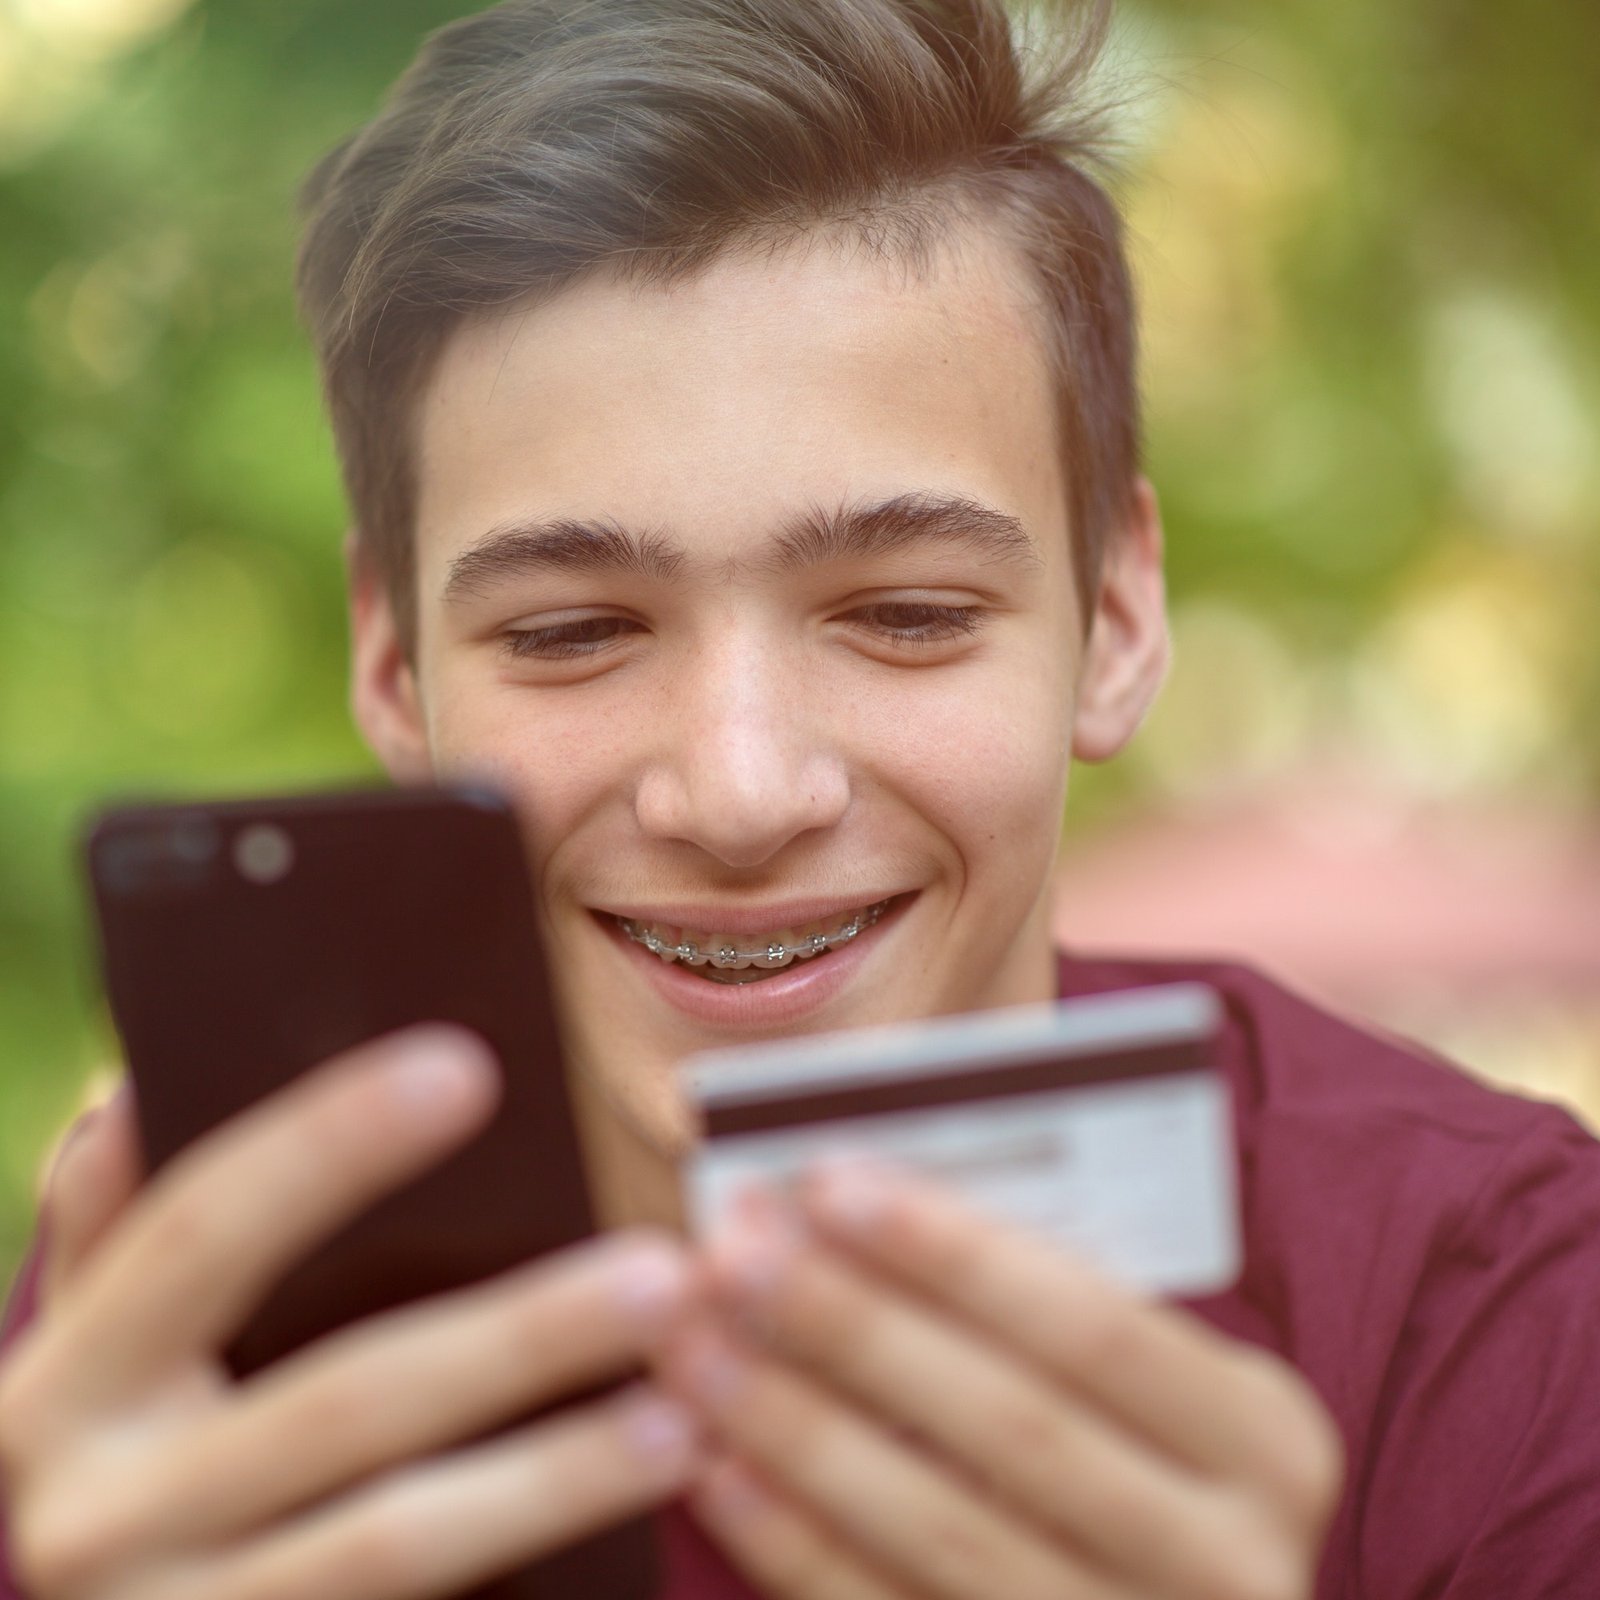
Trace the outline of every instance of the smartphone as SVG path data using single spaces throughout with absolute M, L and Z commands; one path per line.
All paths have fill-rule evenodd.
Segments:
M 483 1036 L 503 1066 L 504 1090 L 495 1118 L 461 1150 L 348 1225 L 284 1278 L 226 1355 L 242 1378 L 344 1323 L 468 1284 L 591 1235 L 594 1223 L 534 912 L 532 885 L 516 824 L 506 803 L 485 792 L 406 789 L 379 792 L 121 808 L 100 815 L 85 841 L 107 993 L 133 1082 L 147 1164 L 153 1172 L 189 1142 L 339 1051 L 425 1020 L 457 1023 Z M 473 1600 L 553 1600 L 588 1594 L 643 1600 L 657 1584 L 650 1522 L 639 1518 L 473 1593 Z

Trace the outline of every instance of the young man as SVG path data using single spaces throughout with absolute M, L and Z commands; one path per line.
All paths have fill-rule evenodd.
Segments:
M 301 281 L 356 513 L 351 558 L 356 718 L 397 780 L 486 775 L 519 801 L 581 1090 L 618 1221 L 646 1226 L 439 1303 L 353 1329 L 240 1388 L 224 1381 L 215 1354 L 273 1277 L 340 1221 L 460 1141 L 491 1110 L 494 1070 L 470 1041 L 438 1030 L 364 1048 L 205 1141 L 141 1192 L 126 1102 L 110 1105 L 62 1153 L 50 1182 L 39 1303 L 0 1372 L 0 1428 L 15 1568 L 33 1600 L 384 1600 L 451 1593 L 636 1508 L 669 1504 L 670 1600 L 980 1600 L 980 1596 L 1569 1598 L 1592 1594 L 1599 1550 L 1590 1302 L 1600 1283 L 1600 1158 L 1572 1122 L 1346 1027 L 1240 970 L 1063 959 L 1050 946 L 1047 893 L 1070 760 L 1109 757 L 1134 733 L 1166 665 L 1159 517 L 1137 463 L 1132 311 L 1114 210 L 1087 173 L 1088 127 L 1075 113 L 1094 39 L 1046 83 L 1024 83 L 1002 11 L 985 0 L 519 0 L 439 34 L 380 117 L 318 172 Z M 1145 1303 L 936 1192 L 858 1168 L 819 1174 L 792 1207 L 768 1198 L 704 1248 L 678 1244 L 675 1171 L 693 1136 L 672 1074 L 684 1053 L 710 1044 L 1041 1000 L 1180 977 L 1207 977 L 1229 1005 L 1225 1055 L 1237 1102 L 1249 1263 L 1235 1291 L 1187 1309 Z M 830 955 L 729 970 L 651 955 L 640 941 L 753 951 L 858 921 L 866 931 Z M 487 1426 L 644 1357 L 655 1376 L 632 1394 L 461 1449 Z

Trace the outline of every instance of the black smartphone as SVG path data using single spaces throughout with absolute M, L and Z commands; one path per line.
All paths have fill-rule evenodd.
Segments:
M 419 1021 L 451 1021 L 480 1033 L 501 1061 L 506 1082 L 497 1114 L 482 1132 L 440 1165 L 374 1206 L 288 1274 L 226 1355 L 243 1377 L 343 1323 L 473 1282 L 593 1233 L 594 1224 L 537 929 L 530 876 L 510 808 L 487 792 L 406 790 L 112 809 L 97 820 L 85 842 L 107 992 L 133 1081 L 147 1163 L 152 1172 L 192 1140 L 335 1053 Z M 649 1519 L 637 1519 L 475 1592 L 472 1600 L 643 1600 L 655 1590 L 656 1568 Z

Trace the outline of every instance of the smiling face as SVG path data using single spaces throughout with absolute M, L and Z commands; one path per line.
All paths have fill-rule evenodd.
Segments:
M 917 272 L 819 237 L 781 253 L 728 255 L 688 282 L 655 288 L 593 278 L 537 308 L 466 324 L 450 341 L 421 401 L 417 427 L 419 624 L 414 667 L 401 652 L 379 583 L 357 574 L 355 705 L 365 732 L 397 778 L 486 777 L 514 799 L 522 816 L 575 1062 L 632 1141 L 670 1157 L 690 1137 L 673 1065 L 707 1045 L 1047 999 L 1055 993 L 1048 892 L 1071 754 L 1108 755 L 1138 723 L 1164 664 L 1158 531 L 1148 494 L 1113 548 L 1089 643 L 1074 587 L 1053 394 L 1039 313 L 1005 244 L 968 233 Z

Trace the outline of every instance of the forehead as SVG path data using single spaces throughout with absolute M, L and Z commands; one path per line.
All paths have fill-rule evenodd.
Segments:
M 726 254 L 687 280 L 657 286 L 594 276 L 533 307 L 474 319 L 451 336 L 420 400 L 417 421 L 419 559 L 425 590 L 455 553 L 498 522 L 527 517 L 609 517 L 634 526 L 667 528 L 707 556 L 735 560 L 751 539 L 802 509 L 934 489 L 996 504 L 1019 517 L 1042 544 L 1066 541 L 1065 504 L 1044 310 L 1010 245 L 972 229 L 951 236 L 914 267 L 818 234 L 791 248 Z

